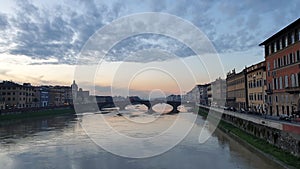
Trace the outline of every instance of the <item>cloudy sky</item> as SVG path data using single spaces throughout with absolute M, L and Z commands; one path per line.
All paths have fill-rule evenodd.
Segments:
M 130 0 L 126 1 L 66 0 L 59 1 L 51 0 L 34 0 L 8 1 L 0 0 L 0 80 L 12 80 L 18 82 L 30 82 L 35 85 L 46 84 L 52 84 L 69 85 L 74 78 L 78 65 L 88 67 L 93 65 L 84 65 L 78 61 L 82 58 L 82 51 L 90 39 L 102 28 L 123 17 L 146 12 L 160 12 L 169 14 L 179 17 L 192 24 L 202 32 L 213 45 L 220 58 L 222 66 L 215 66 L 225 73 L 234 68 L 239 70 L 263 60 L 263 48 L 258 46 L 258 44 L 288 24 L 299 18 L 300 1 L 294 0 L 287 2 L 279 0 L 268 0 L 264 1 L 254 0 L 225 0 L 221 1 L 211 0 L 184 0 L 172 1 L 156 0 L 136 1 Z M 161 94 L 160 90 L 170 93 L 183 93 L 189 90 L 197 83 L 206 83 L 219 76 L 224 77 L 224 73 L 210 73 L 204 65 L 195 59 L 197 54 L 190 47 L 174 37 L 154 34 L 145 34 L 141 35 L 135 35 L 119 41 L 108 51 L 106 56 L 99 66 L 99 60 L 92 60 L 98 64 L 93 83 L 81 79 L 82 87 L 88 89 L 95 85 L 96 94 L 107 94 L 114 85 L 116 95 L 122 94 L 126 95 L 124 88 L 130 88 L 132 92 L 148 94 L 153 91 Z M 143 73 L 136 73 L 147 66 L 154 68 Z M 127 83 L 123 84 L 121 78 L 127 78 Z M 100 42 L 105 44 L 105 39 L 101 38 Z M 165 72 L 156 70 L 162 70 L 157 68 L 164 68 Z M 184 65 L 188 67 L 181 69 Z M 124 25 L 124 29 L 129 29 Z

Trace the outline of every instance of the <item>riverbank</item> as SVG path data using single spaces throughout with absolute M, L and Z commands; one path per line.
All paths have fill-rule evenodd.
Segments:
M 270 144 L 266 141 L 256 137 L 246 132 L 223 120 L 222 119 L 218 125 L 218 128 L 225 132 L 235 139 L 242 143 L 242 144 L 246 144 L 251 148 L 268 158 L 279 163 L 281 165 L 287 168 L 300 168 L 300 158 L 295 156 L 288 152 L 282 150 L 275 146 Z M 204 117 L 207 117 L 208 113 L 206 110 L 199 108 L 198 114 Z
M 75 113 L 74 109 L 67 107 L 69 108 L 60 108 L 54 109 L 56 108 L 50 109 L 42 110 L 30 112 L 22 113 L 15 113 L 3 115 L 0 116 L 0 121 L 5 121 L 12 120 L 23 119 L 34 118 L 50 116 L 54 116 L 68 114 L 75 114 Z

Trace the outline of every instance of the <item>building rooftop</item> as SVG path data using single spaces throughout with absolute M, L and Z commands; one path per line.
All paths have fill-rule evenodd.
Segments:
M 240 76 L 245 74 L 245 69 L 244 69 L 241 71 L 237 73 L 236 72 L 234 68 L 233 70 L 228 72 L 226 78 L 226 79 Z
M 12 87 L 18 87 L 22 85 L 16 83 L 12 81 L 4 81 L 0 83 L 1 86 Z
M 198 84 L 196 85 L 199 89 L 199 87 L 206 87 L 210 85 L 211 84 Z
M 265 71 L 265 61 L 262 61 L 258 63 L 250 66 L 246 68 L 247 73 L 249 73 L 259 69 L 264 69 Z
M 258 45 L 260 46 L 265 45 L 269 43 L 273 40 L 281 36 L 282 36 L 282 34 L 288 33 L 290 30 L 291 29 L 296 27 L 300 25 L 300 18 L 299 18 L 293 22 L 285 27 L 283 28 L 279 31 L 267 39 Z

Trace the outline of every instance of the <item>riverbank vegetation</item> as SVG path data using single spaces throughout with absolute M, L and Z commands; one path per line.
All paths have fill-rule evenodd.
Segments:
M 54 116 L 66 114 L 73 114 L 75 113 L 74 109 L 70 108 L 60 108 L 56 109 L 50 109 L 35 111 L 31 112 L 19 113 L 14 113 L 2 115 L 0 115 L 0 121 L 14 120 L 19 119 L 24 119 L 33 118 L 49 116 Z
M 288 165 L 296 168 L 300 168 L 300 158 L 295 156 L 288 152 L 284 151 L 277 147 L 271 144 L 264 140 L 254 136 L 246 132 L 239 128 L 238 128 L 231 124 L 223 120 L 222 119 L 218 125 L 218 129 L 219 128 L 223 131 L 238 137 L 240 139 L 262 152 L 266 154 L 271 156 L 271 157 Z M 198 114 L 204 117 L 207 117 L 208 113 L 205 109 L 203 109 L 199 108 Z

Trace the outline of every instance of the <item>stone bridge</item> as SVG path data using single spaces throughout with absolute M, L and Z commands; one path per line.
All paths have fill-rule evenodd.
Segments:
M 152 106 L 153 106 L 160 103 L 165 103 L 171 105 L 173 108 L 170 113 L 178 113 L 177 107 L 181 105 L 181 100 L 165 100 L 167 101 L 161 100 L 156 100 L 152 101 L 140 99 L 140 98 L 136 96 L 132 96 L 127 99 L 123 101 L 112 101 L 114 100 L 110 97 L 111 98 L 102 99 L 101 101 L 99 100 L 98 99 L 97 104 L 100 110 L 104 108 L 109 108 L 118 107 L 121 109 L 119 110 L 124 110 L 126 106 L 131 105 L 135 105 L 142 104 L 148 107 L 149 108 L 147 109 L 152 111 Z

